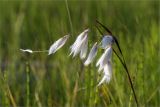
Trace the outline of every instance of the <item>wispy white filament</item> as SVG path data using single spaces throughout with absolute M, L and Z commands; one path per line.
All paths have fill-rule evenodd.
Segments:
M 86 66 L 88 66 L 93 60 L 97 54 L 97 50 L 98 48 L 97 41 L 93 46 L 89 54 L 87 59 L 84 64 Z
M 34 52 L 30 49 L 19 49 L 23 52 L 33 53 Z
M 48 55 L 53 54 L 63 46 L 66 42 L 69 37 L 69 35 L 65 35 L 65 36 L 61 38 L 56 41 L 50 46 Z
M 104 74 L 107 78 L 106 79 L 106 83 L 109 83 L 111 79 L 112 75 L 112 68 L 111 61 L 108 61 L 106 65 L 104 67 Z
M 80 35 L 79 33 L 78 37 L 76 39 L 76 40 L 70 48 L 71 50 L 70 55 L 74 54 L 73 55 L 74 58 L 79 52 L 80 54 L 80 58 L 83 59 L 86 57 L 88 46 L 88 33 L 89 29 L 84 30 Z

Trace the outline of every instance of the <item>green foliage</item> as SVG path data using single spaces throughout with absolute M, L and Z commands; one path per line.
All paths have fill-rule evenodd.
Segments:
M 36 106 L 41 107 L 45 106 L 68 107 L 87 107 L 108 106 L 112 107 L 119 106 L 123 107 L 136 106 L 135 102 L 127 76 L 123 67 L 117 57 L 113 53 L 113 77 L 110 84 L 105 84 L 98 88 L 95 87 L 102 76 L 98 74 L 97 69 L 95 66 L 96 60 L 88 67 L 83 67 L 83 61 L 80 61 L 79 57 L 73 58 L 68 56 L 69 54 L 69 47 L 74 41 L 77 35 L 85 29 L 89 27 L 91 31 L 89 34 L 89 42 L 90 48 L 93 43 L 100 40 L 100 34 L 95 27 L 95 20 L 97 19 L 109 28 L 118 39 L 124 55 L 134 86 L 135 90 L 140 106 L 153 106 L 157 107 L 160 106 L 160 89 L 159 85 L 160 59 L 159 16 L 158 12 L 160 5 L 159 1 L 153 0 L 131 1 L 123 0 L 103 1 L 95 0 L 72 1 L 62 0 L 58 1 L 46 0 L 12 1 L 0 0 L 0 62 L 1 66 L 0 75 L 0 106 Z M 47 50 L 53 42 L 66 34 L 70 34 L 71 36 L 64 47 L 53 55 L 49 56 L 45 53 L 25 54 L 19 51 L 20 48 L 36 50 Z M 98 59 L 103 51 L 100 50 L 96 58 Z M 117 50 L 116 46 L 113 47 Z

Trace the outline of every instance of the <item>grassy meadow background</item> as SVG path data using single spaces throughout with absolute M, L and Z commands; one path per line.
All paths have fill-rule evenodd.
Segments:
M 96 62 L 102 53 L 103 51 L 99 50 L 97 57 L 91 65 L 87 67 L 83 67 L 83 63 L 78 56 L 74 58 L 69 57 L 69 47 L 74 41 L 77 35 L 87 28 L 90 28 L 89 37 L 89 48 L 97 41 L 100 41 L 101 35 L 95 27 L 95 20 L 98 20 L 110 29 L 117 38 L 120 44 L 132 79 L 140 107 L 160 107 L 160 39 L 159 24 L 160 2 L 155 0 L 132 1 L 126 0 L 123 1 L 119 0 L 106 0 L 98 1 L 100 0 L 77 1 L 73 0 L 71 1 L 63 0 L 57 1 L 47 0 L 31 0 L 27 1 L 5 0 L 0 0 L 0 106 L 3 107 L 13 106 L 48 107 L 107 107 L 105 106 L 114 107 L 135 107 L 136 105 L 125 70 L 114 53 L 112 62 L 113 68 L 113 78 L 109 84 L 104 84 L 97 88 L 95 87 L 102 77 L 103 76 L 98 74 L 98 70 L 95 66 Z M 36 50 L 47 50 L 54 41 L 67 34 L 71 35 L 65 46 L 53 55 L 48 56 L 47 53 L 43 53 L 27 54 L 23 53 L 19 50 L 20 48 Z M 114 48 L 118 51 L 115 45 Z

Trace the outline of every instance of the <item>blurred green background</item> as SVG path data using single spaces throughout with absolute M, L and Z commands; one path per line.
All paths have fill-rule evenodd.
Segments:
M 125 70 L 115 54 L 113 54 L 113 78 L 109 84 L 104 84 L 98 88 L 94 87 L 98 83 L 102 76 L 98 74 L 95 64 L 102 53 L 100 49 L 95 61 L 88 67 L 84 67 L 82 62 L 78 56 L 75 58 L 69 57 L 69 47 L 74 41 L 77 35 L 87 28 L 90 28 L 89 37 L 89 47 L 93 46 L 93 42 L 100 41 L 100 34 L 95 27 L 95 20 L 98 20 L 109 28 L 116 37 L 117 37 L 121 47 L 133 82 L 140 107 L 156 107 L 160 106 L 160 87 L 159 83 L 160 69 L 160 45 L 159 18 L 160 2 L 155 0 L 145 0 L 135 1 L 123 0 L 125 1 L 117 0 L 93 0 L 84 1 L 86 0 L 78 1 L 74 0 L 70 1 L 64 0 L 57 1 L 47 0 L 31 0 L 27 1 L 13 0 L 0 0 L 0 68 L 0 106 L 6 107 L 18 105 L 16 106 L 45 107 L 49 106 L 62 107 L 100 107 L 104 106 L 115 107 L 135 107 L 136 105 Z M 36 50 L 47 50 L 54 41 L 67 34 L 70 34 L 71 36 L 64 47 L 53 55 L 49 56 L 45 53 L 26 54 L 19 51 L 20 48 Z

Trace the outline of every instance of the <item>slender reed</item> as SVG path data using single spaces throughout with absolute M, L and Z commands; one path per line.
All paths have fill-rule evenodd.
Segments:
M 71 17 L 68 5 L 68 1 L 66 0 L 65 1 L 65 3 L 68 15 L 69 18 L 70 28 L 73 35 L 73 27 Z

